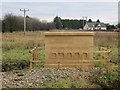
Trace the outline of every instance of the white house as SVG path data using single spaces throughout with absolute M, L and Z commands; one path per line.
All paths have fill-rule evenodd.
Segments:
M 84 30 L 107 30 L 107 28 L 105 24 L 100 22 L 87 22 L 84 27 Z

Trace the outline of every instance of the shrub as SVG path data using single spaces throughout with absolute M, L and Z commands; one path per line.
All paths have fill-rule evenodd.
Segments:
M 65 77 L 67 78 L 61 78 L 56 81 L 47 82 L 46 84 L 42 85 L 40 85 L 40 88 L 82 88 L 82 86 L 83 86 L 87 83 L 85 79 L 81 78 L 77 79 L 75 76 L 75 78 L 71 78 Z
M 28 50 L 18 50 L 20 49 L 16 50 L 14 49 L 13 51 L 12 49 L 10 50 L 5 51 L 7 50 L 3 50 L 2 57 L 3 61 L 2 59 L 2 71 L 7 71 L 12 70 L 21 69 L 25 68 L 29 66 L 29 54 Z
M 94 67 L 102 67 L 104 65 L 100 62 L 94 62 Z
M 20 70 L 25 68 L 29 66 L 29 61 L 23 60 L 15 62 L 3 62 L 2 65 L 2 70 L 3 72 L 13 70 Z
M 111 70 L 113 71 L 108 71 L 102 74 L 98 79 L 98 83 L 104 88 L 117 88 L 118 86 L 119 81 L 120 83 L 120 79 L 116 70 Z

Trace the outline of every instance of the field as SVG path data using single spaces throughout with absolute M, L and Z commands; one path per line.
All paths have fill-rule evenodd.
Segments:
M 40 31 L 35 31 L 37 32 L 26 32 L 26 34 L 25 36 L 23 32 L 4 33 L 2 35 L 2 69 L 3 71 L 16 70 L 27 68 L 28 68 L 29 64 L 30 54 L 29 55 L 29 50 L 33 49 L 33 47 L 44 47 L 44 32 Z M 118 66 L 117 65 L 119 59 L 118 50 L 118 32 L 95 32 L 94 41 L 94 49 L 95 51 L 97 47 L 105 47 L 111 50 L 112 52 L 111 57 L 111 61 L 113 65 L 114 63 L 114 66 Z M 40 67 L 43 65 L 38 65 L 38 67 Z M 98 67 L 101 65 L 95 65 Z M 44 59 L 44 57 L 41 58 Z M 44 53 L 44 48 L 43 51 Z

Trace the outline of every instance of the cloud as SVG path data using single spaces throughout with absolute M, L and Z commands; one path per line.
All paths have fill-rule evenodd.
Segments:
M 119 0 L 118 7 L 118 23 L 120 23 L 120 2 Z
M 62 18 L 75 18 L 80 19 L 84 16 L 88 16 L 87 17 L 95 20 L 99 18 L 101 21 L 106 22 L 114 23 L 117 22 L 117 18 L 118 12 L 117 10 L 118 6 L 117 8 L 117 3 L 113 2 L 115 3 L 101 2 L 102 3 L 94 2 L 76 2 L 78 3 L 74 2 L 73 3 L 69 2 L 38 2 L 40 3 L 32 2 L 7 2 L 9 3 L 4 2 L 3 5 L 3 16 L 6 13 L 10 12 L 17 15 L 23 15 L 23 12 L 19 12 L 21 11 L 18 9 L 27 8 L 25 9 L 30 9 L 29 12 L 25 13 L 28 15 L 34 17 L 45 19 L 49 21 L 53 19 L 56 15 L 60 16 Z
M 113 2 L 113 0 L 98 0 L 100 1 L 96 0 L 17 0 L 19 1 L 13 0 L 5 0 L 2 2 Z M 120 0 L 114 0 L 114 2 L 118 2 Z

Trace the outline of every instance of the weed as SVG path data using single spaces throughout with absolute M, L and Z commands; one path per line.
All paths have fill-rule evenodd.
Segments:
M 106 72 L 99 77 L 98 80 L 100 85 L 104 88 L 112 88 L 116 87 L 117 89 L 118 85 L 118 82 L 120 82 L 120 79 L 117 72 L 113 71 L 108 71 L 110 72 Z
M 61 78 L 58 80 L 54 82 L 55 81 L 48 82 L 44 85 L 40 84 L 40 88 L 82 88 L 82 86 L 84 86 L 87 82 L 85 79 L 81 78 L 77 79 L 76 76 L 74 79 L 68 78 Z
M 33 49 L 33 47 L 38 47 L 36 46 L 43 47 L 44 45 L 44 35 L 42 31 L 37 31 L 33 32 L 26 32 L 26 35 L 23 34 L 23 32 L 4 33 L 3 32 L 2 39 L 2 62 L 7 64 L 15 62 L 19 62 L 23 60 L 24 63 L 24 60 L 28 62 L 30 57 L 29 52 L 29 50 Z M 101 46 L 104 46 L 108 48 L 113 51 L 112 52 L 113 54 L 111 55 L 112 59 L 111 61 L 115 63 L 116 63 L 118 59 L 114 57 L 116 55 L 117 57 L 118 53 L 118 33 L 116 32 L 95 32 L 94 41 L 94 48 Z M 42 60 L 43 60 L 46 58 L 43 56 L 41 57 L 38 58 Z M 100 57 L 96 56 L 93 57 L 96 59 L 100 59 Z M 39 66 L 43 66 L 43 62 L 42 64 L 38 65 Z M 44 50 L 39 51 L 44 53 Z M 98 64 L 95 66 L 99 66 Z M 94 52 L 96 50 L 95 48 Z

